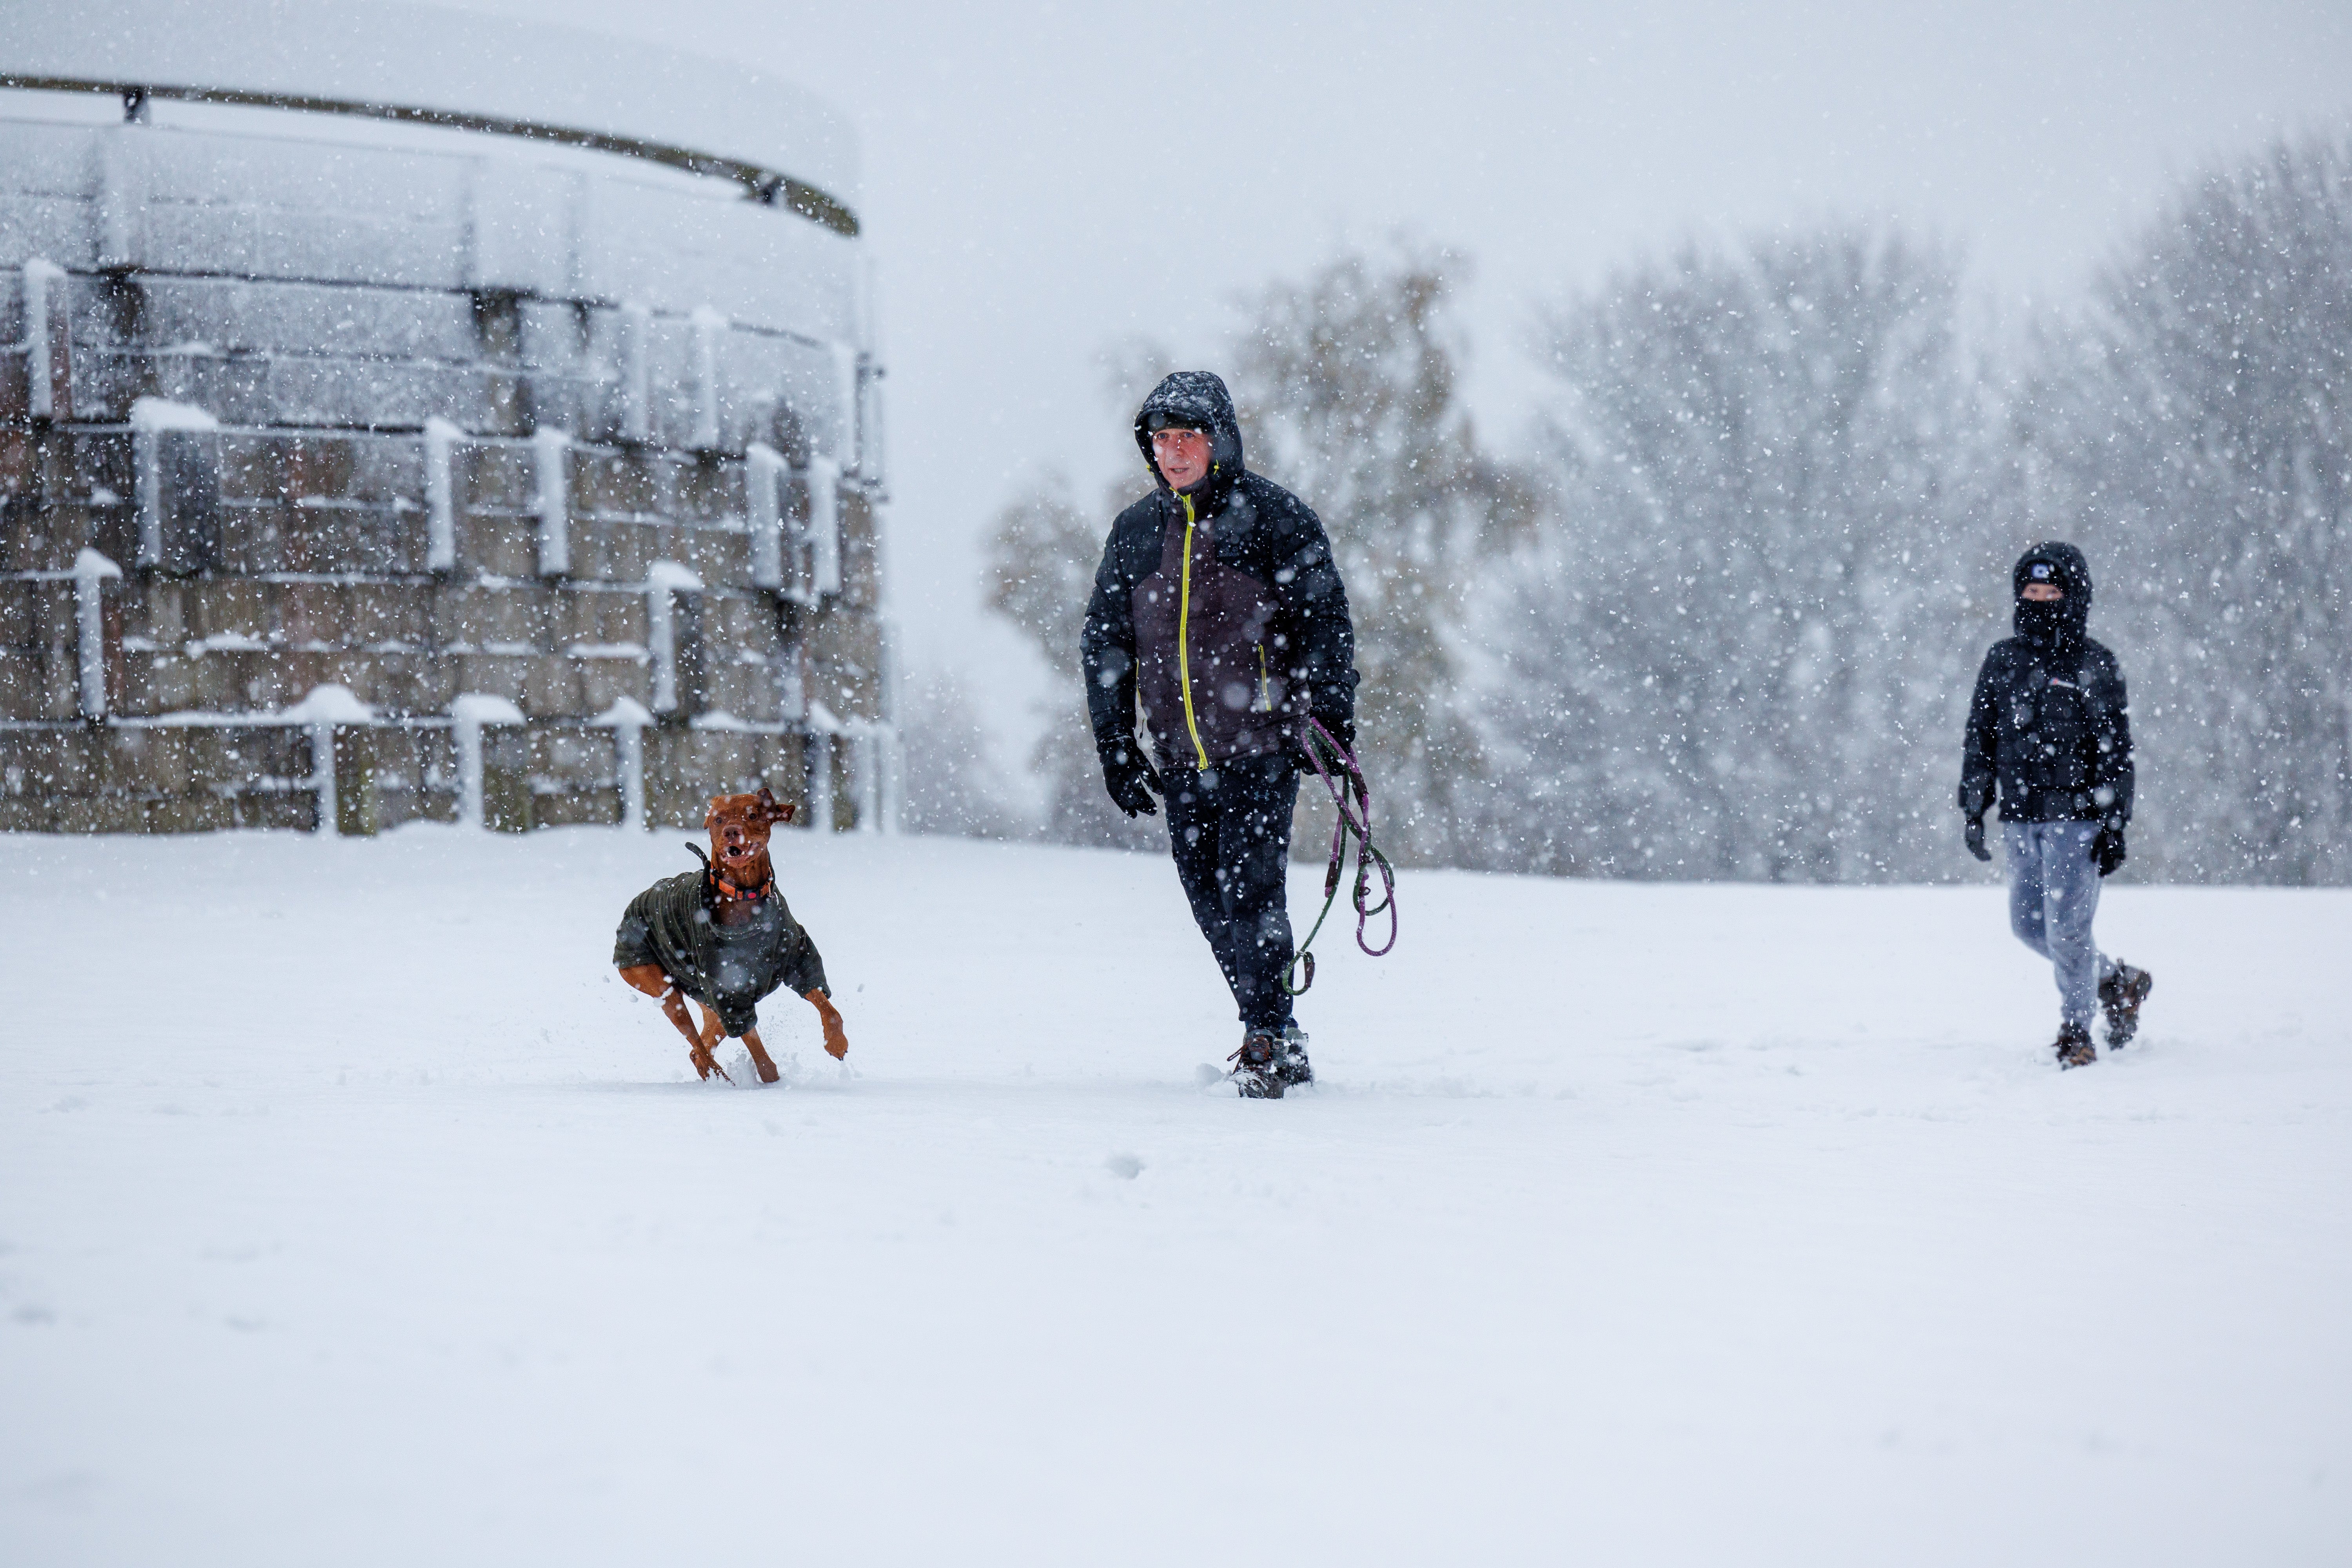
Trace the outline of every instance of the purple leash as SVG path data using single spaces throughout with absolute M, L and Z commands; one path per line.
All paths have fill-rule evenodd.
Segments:
M 1342 875 L 1348 837 L 1352 833 L 1360 844 L 1351 901 L 1358 917 L 1357 942 L 1369 957 L 1382 957 L 1394 948 L 1400 931 L 1392 867 L 1370 837 L 1368 782 L 1356 757 L 1311 715 L 1300 733 L 1305 753 L 1330 796 L 1335 807 L 1335 822 L 1327 874 L 1325 901 L 1316 921 L 1284 975 L 1284 987 L 1293 996 L 1305 994 L 1313 984 L 1316 965 L 1310 948 L 1334 905 Z M 1391 927 L 1387 942 L 1375 949 L 1366 938 L 1370 918 L 1384 911 L 1390 915 Z M 1382 888 L 1379 902 L 1370 902 L 1370 878 L 1376 867 Z M 1294 986 L 1290 975 L 1303 965 L 1304 979 Z

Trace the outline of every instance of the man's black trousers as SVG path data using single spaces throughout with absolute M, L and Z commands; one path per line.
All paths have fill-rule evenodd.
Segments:
M 1165 800 L 1173 858 L 1192 910 L 1231 988 L 1245 1028 L 1280 1030 L 1291 1016 L 1291 999 L 1282 982 L 1293 956 L 1293 937 L 1286 909 L 1286 878 L 1298 773 L 1288 757 L 1276 753 L 1229 762 L 1205 771 L 1169 770 Z

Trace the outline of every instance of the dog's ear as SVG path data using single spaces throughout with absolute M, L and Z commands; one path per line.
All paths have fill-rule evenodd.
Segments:
M 796 809 L 795 803 L 785 803 L 775 808 L 775 820 L 787 824 L 793 821 Z
M 758 793 L 758 802 L 762 813 L 771 823 L 779 822 L 789 823 L 792 819 L 794 808 L 791 804 L 778 805 L 769 786 L 762 784 Z

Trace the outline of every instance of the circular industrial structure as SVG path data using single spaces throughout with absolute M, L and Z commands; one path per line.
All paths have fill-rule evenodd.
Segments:
M 370 834 L 416 818 L 489 825 L 699 823 L 707 795 L 766 784 L 820 827 L 887 827 L 897 787 L 877 556 L 883 484 L 876 361 L 849 131 L 805 92 L 734 66 L 591 36 L 395 4 L 80 0 L 0 13 L 0 830 L 171 831 L 258 826 Z

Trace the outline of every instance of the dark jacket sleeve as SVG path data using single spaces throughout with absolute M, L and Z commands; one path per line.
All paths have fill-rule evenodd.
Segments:
M 1091 728 L 1099 749 L 1110 742 L 1133 742 L 1137 701 L 1136 653 L 1132 595 L 1135 584 L 1129 580 L 1122 562 L 1121 535 L 1134 511 L 1132 508 L 1112 525 L 1098 568 L 1080 637 L 1081 664 Z
M 2101 808 L 2101 819 L 2119 826 L 2129 822 L 2134 807 L 2136 775 L 2128 719 L 2126 688 L 2119 665 L 2111 654 L 2098 661 L 2089 694 L 2094 719 L 2093 798 Z
M 1352 622 L 1348 600 L 1327 531 L 1312 509 L 1293 500 L 1275 537 L 1274 595 L 1297 639 L 1289 659 L 1289 681 L 1306 712 L 1326 720 L 1352 720 L 1354 692 L 1360 679 L 1354 665 Z
M 1958 792 L 1958 806 L 1969 818 L 1981 817 L 1994 801 L 1998 748 L 1999 713 L 2002 682 L 1999 679 L 2000 647 L 1989 650 L 1975 684 L 1964 735 L 1962 775 Z

